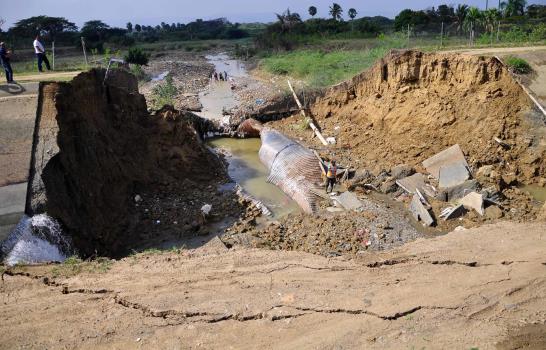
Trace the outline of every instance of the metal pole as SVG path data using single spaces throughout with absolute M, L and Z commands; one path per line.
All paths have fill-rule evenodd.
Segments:
M 444 22 L 442 22 L 441 25 L 441 43 L 440 47 L 443 47 L 443 43 L 444 27 Z
M 408 24 L 407 35 L 407 45 L 409 48 L 410 34 L 410 24 Z
M 54 71 L 55 69 L 55 41 L 52 41 L 52 67 Z
M 86 67 L 88 66 L 88 62 L 86 53 L 85 42 L 83 37 L 81 37 L 81 40 L 83 52 L 85 61 Z

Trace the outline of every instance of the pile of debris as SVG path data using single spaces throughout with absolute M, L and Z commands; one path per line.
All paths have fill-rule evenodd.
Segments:
M 471 171 L 460 146 L 457 144 L 427 159 L 422 163 L 429 175 L 418 173 L 396 180 L 396 184 L 412 197 L 409 208 L 415 219 L 420 221 L 426 226 L 433 226 L 438 219 L 449 220 L 463 216 L 467 210 L 473 210 L 480 216 L 485 215 L 485 205 L 499 206 L 499 193 L 493 188 L 482 189 L 477 180 L 472 178 Z M 442 209 L 440 213 L 431 213 L 432 209 L 429 200 L 449 204 Z M 490 210 L 496 213 L 499 208 Z

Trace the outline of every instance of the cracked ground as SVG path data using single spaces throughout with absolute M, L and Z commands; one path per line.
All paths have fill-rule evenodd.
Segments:
M 514 348 L 543 349 L 546 345 L 546 227 L 543 223 L 525 224 L 501 223 L 430 239 L 421 239 L 389 252 L 367 254 L 355 259 L 322 257 L 304 253 L 240 248 L 229 250 L 216 240 L 196 250 L 133 256 L 114 262 L 109 270 L 81 272 L 69 277 L 54 276 L 55 265 L 15 268 L 4 272 L 0 288 L 0 348 L 96 348 L 227 349 L 413 349 L 510 349 Z

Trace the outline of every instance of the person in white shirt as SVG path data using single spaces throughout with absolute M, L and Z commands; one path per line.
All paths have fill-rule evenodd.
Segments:
M 37 34 L 33 44 L 36 56 L 37 56 L 38 64 L 38 68 L 40 72 L 43 72 L 42 66 L 42 62 L 45 63 L 47 70 L 51 70 L 50 64 L 46 55 L 44 46 L 43 45 L 40 41 L 40 36 L 41 35 Z

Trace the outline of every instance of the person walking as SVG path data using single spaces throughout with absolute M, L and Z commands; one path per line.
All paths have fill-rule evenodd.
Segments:
M 331 185 L 331 192 L 333 192 L 336 182 L 337 168 L 336 163 L 333 159 L 327 169 L 326 194 L 327 192 Z
M 42 62 L 45 63 L 47 70 L 51 70 L 50 64 L 46 55 L 45 49 L 43 45 L 40 41 L 40 36 L 41 35 L 37 34 L 33 44 L 37 58 L 38 64 L 38 71 L 43 72 L 42 66 Z
M 10 57 L 11 51 L 6 48 L 4 42 L 0 42 L 0 63 L 4 69 L 6 75 L 6 79 L 8 84 L 15 83 L 13 79 L 13 71 L 10 62 Z

